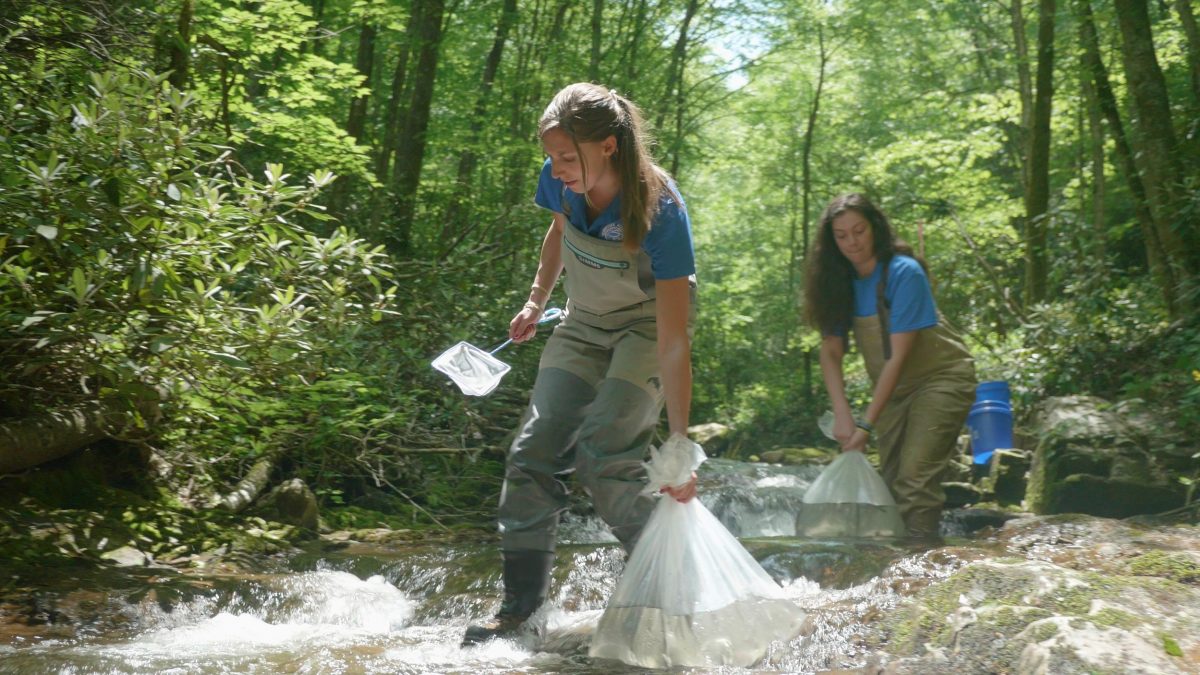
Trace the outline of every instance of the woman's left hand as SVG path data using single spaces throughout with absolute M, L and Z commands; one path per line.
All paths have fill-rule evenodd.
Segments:
M 842 451 L 854 451 L 865 452 L 869 437 L 866 431 L 856 428 L 847 441 L 842 446 Z
M 684 485 L 673 487 L 664 487 L 662 491 L 678 501 L 685 504 L 696 496 L 696 490 L 697 476 L 693 471 L 690 481 Z

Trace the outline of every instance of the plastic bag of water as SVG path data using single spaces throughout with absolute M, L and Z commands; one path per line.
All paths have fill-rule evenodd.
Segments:
M 880 476 L 861 451 L 845 451 L 825 469 L 804 495 L 803 504 L 797 518 L 797 536 L 820 537 L 899 537 L 905 535 L 905 529 L 894 500 Z
M 805 614 L 795 603 L 785 598 L 780 587 L 697 498 L 683 504 L 666 496 L 656 505 L 592 639 L 589 655 L 647 668 L 748 666 L 762 659 L 772 641 L 792 639 L 801 631 Z M 683 485 L 705 457 L 701 447 L 681 436 L 672 437 L 660 451 L 652 451 L 652 462 L 646 466 L 651 480 L 648 489 L 657 491 L 662 485 Z

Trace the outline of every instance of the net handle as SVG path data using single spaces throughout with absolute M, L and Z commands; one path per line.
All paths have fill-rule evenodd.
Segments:
M 555 321 L 559 319 L 564 312 L 559 308 L 554 307 L 552 308 L 547 308 L 537 322 L 537 325 L 539 325 Z M 513 342 L 513 338 L 509 338 L 498 346 L 488 352 L 490 354 L 495 354 Z

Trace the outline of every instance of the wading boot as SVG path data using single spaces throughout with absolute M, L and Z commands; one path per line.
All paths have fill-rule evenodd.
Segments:
M 503 577 L 504 595 L 500 609 L 491 620 L 483 624 L 467 627 L 461 646 L 470 646 L 496 638 L 515 637 L 524 621 L 544 602 L 549 588 L 554 557 L 554 552 L 521 550 L 503 552 Z
M 907 531 L 907 539 L 912 542 L 932 546 L 938 546 L 942 544 L 943 540 L 940 534 L 940 525 L 942 512 L 941 508 L 923 508 L 910 510 L 905 519 L 905 523 Z

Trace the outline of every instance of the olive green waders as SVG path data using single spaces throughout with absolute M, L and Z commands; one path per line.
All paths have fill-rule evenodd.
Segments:
M 513 632 L 546 599 L 559 518 L 568 505 L 565 475 L 572 472 L 592 500 L 596 511 L 629 552 L 652 511 L 653 499 L 640 494 L 646 482 L 642 464 L 663 404 L 657 355 L 655 283 L 645 251 L 627 252 L 620 243 L 591 238 L 567 224 L 562 240 L 568 299 L 566 313 L 544 347 L 531 400 L 509 452 L 498 516 L 504 562 L 504 602 L 492 624 L 469 628 L 463 644 L 471 644 Z
M 945 498 L 940 481 L 973 400 L 976 380 L 973 359 L 961 341 L 940 316 L 938 325 L 916 331 L 916 337 L 902 368 L 896 388 L 876 423 L 882 476 L 892 492 L 911 538 L 936 539 Z M 877 382 L 887 359 L 883 342 L 888 339 L 880 314 L 856 318 L 853 327 L 856 345 L 863 356 L 872 384 Z

